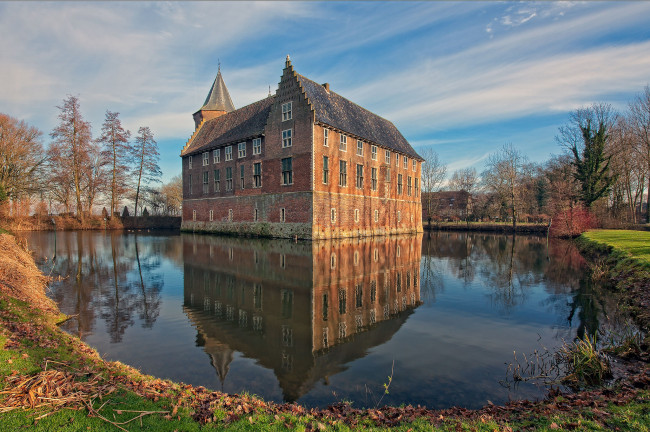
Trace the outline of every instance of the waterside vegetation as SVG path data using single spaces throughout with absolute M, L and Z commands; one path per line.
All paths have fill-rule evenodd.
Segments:
M 103 361 L 95 351 L 76 338 L 60 330 L 56 325 L 66 318 L 45 295 L 47 280 L 37 269 L 30 255 L 9 235 L 0 235 L 0 422 L 3 430 L 19 430 L 27 426 L 32 430 L 188 430 L 347 430 L 356 428 L 410 430 L 612 430 L 648 430 L 650 426 L 650 381 L 645 363 L 634 363 L 626 379 L 610 387 L 572 393 L 551 392 L 546 400 L 540 402 L 518 401 L 502 406 L 489 405 L 479 410 L 456 409 L 436 410 L 410 406 L 358 409 L 343 402 L 323 410 L 310 410 L 297 405 L 268 403 L 250 395 L 230 395 L 146 376 L 121 363 Z

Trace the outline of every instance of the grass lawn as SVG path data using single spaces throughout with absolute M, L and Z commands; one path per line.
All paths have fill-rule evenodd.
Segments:
M 650 265 L 650 232 L 646 231 L 620 230 L 593 230 L 583 234 L 584 237 L 595 242 L 606 244 L 614 248 L 627 253 L 632 257 L 644 262 Z

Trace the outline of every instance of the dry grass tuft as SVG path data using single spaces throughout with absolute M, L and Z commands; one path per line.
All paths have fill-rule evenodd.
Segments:
M 29 252 L 24 248 L 18 245 L 14 237 L 7 234 L 0 234 L 0 292 L 6 296 L 27 302 L 35 308 L 51 313 L 58 314 L 58 309 L 55 303 L 45 295 L 45 290 L 48 280 L 48 278 L 42 274 L 36 266 Z

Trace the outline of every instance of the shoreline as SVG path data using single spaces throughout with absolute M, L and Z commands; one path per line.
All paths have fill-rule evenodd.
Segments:
M 631 370 L 627 379 L 617 384 L 615 391 L 608 388 L 565 394 L 550 392 L 546 400 L 538 402 L 517 401 L 501 406 L 489 405 L 477 410 L 458 408 L 431 410 L 421 407 L 384 407 L 376 409 L 358 409 L 343 403 L 321 410 L 307 409 L 298 405 L 268 403 L 251 396 L 229 395 L 143 375 L 129 366 L 101 359 L 97 353 L 79 339 L 60 330 L 57 325 L 63 318 L 57 308 L 37 307 L 10 296 L 5 289 L 0 289 L 0 340 L 4 347 L 0 354 L 2 389 L 10 388 L 15 377 L 43 376 L 54 371 L 63 374 L 78 386 L 86 379 L 96 384 L 92 391 L 106 392 L 101 403 L 73 403 L 75 422 L 88 422 L 90 428 L 105 427 L 109 430 L 119 430 L 108 411 L 122 421 L 136 418 L 138 413 L 147 412 L 140 420 L 153 429 L 198 430 L 210 426 L 240 429 L 256 429 L 261 427 L 337 430 L 364 426 L 384 428 L 401 425 L 404 429 L 427 430 L 459 426 L 484 430 L 533 430 L 547 428 L 560 430 L 580 421 L 592 421 L 606 425 L 617 412 L 618 407 L 640 410 L 641 421 L 650 423 L 647 414 L 650 398 L 647 362 Z M 54 407 L 10 410 L 0 420 L 0 425 L 27 425 L 53 428 L 70 417 L 69 410 L 45 411 Z M 31 287 L 42 291 L 38 296 L 43 299 L 47 281 L 41 272 L 33 273 L 35 266 L 32 261 L 15 263 L 30 270 Z M 2 235 L 3 247 L 0 254 L 22 256 L 12 236 Z M 128 431 L 139 430 L 139 422 L 134 422 L 124 426 Z M 0 273 L 0 288 L 12 283 L 1 278 L 7 274 Z M 35 424 L 33 417 L 48 414 Z M 83 371 L 83 377 L 75 375 L 74 369 Z M 109 400 L 111 408 L 99 408 Z M 127 410 L 137 411 L 128 417 Z

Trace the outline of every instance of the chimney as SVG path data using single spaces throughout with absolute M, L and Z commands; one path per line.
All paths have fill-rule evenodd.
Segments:
M 322 84 L 322 85 L 329 94 L 330 88 L 329 83 L 326 83 Z

